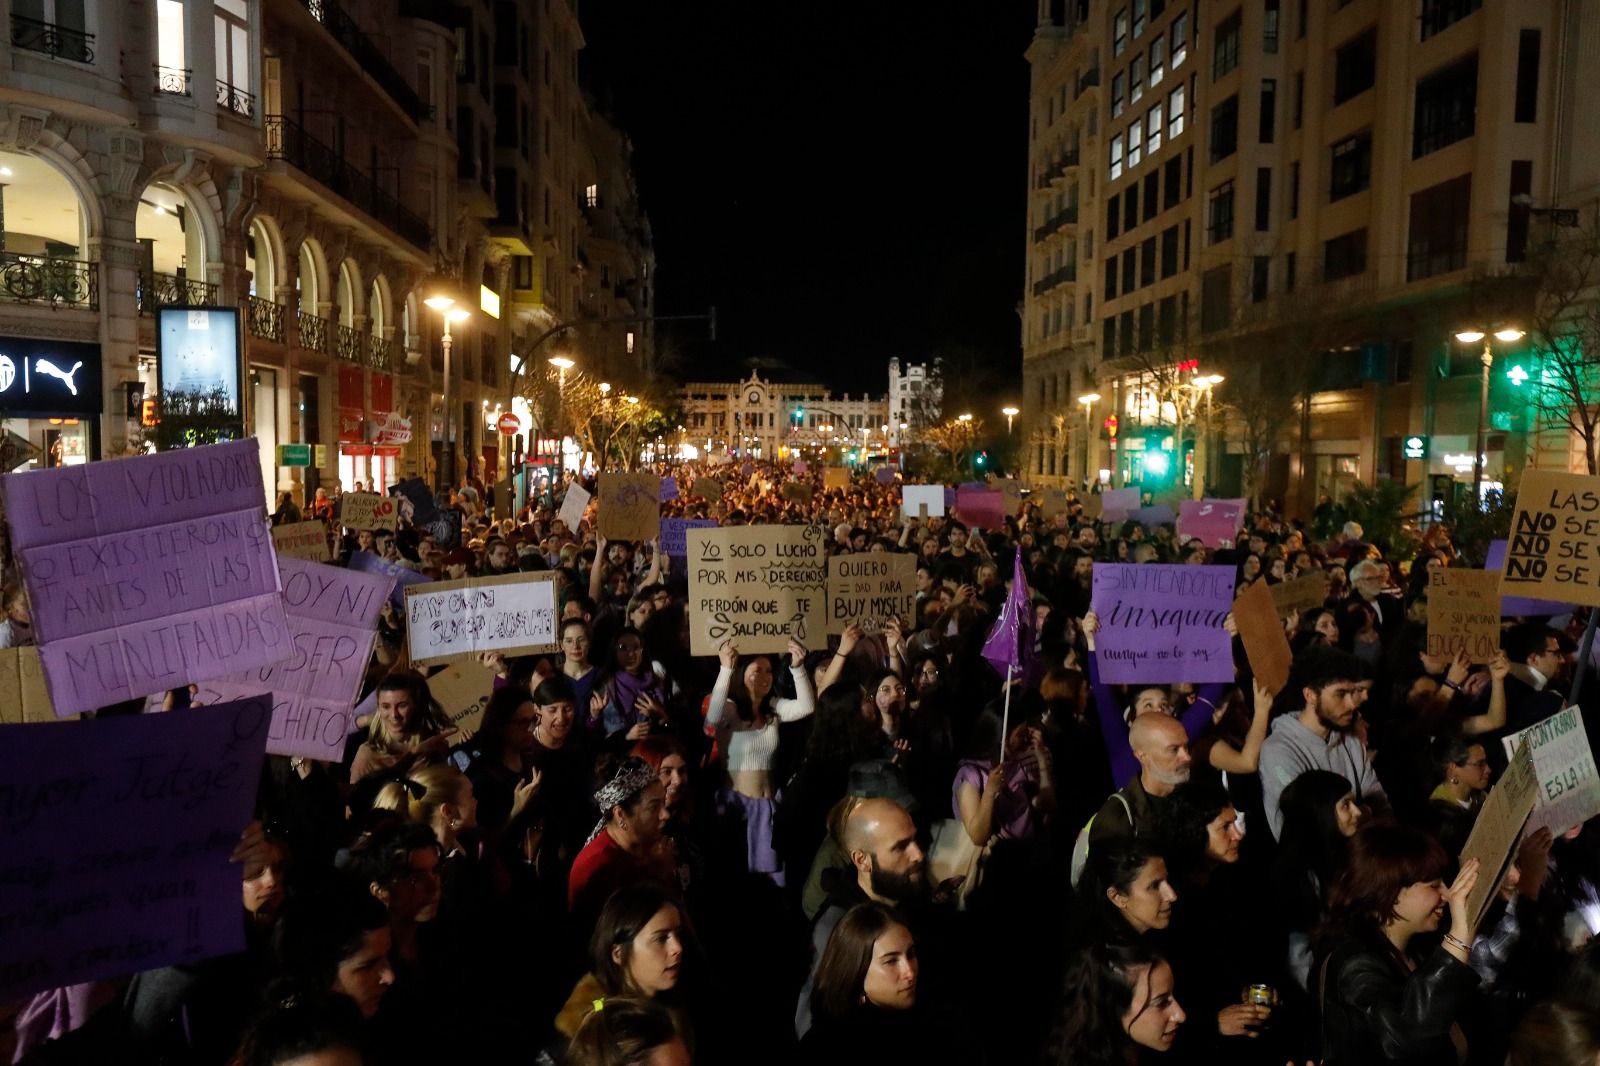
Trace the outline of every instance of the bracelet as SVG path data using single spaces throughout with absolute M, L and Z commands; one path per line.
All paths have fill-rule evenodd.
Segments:
M 1442 686 L 1457 692 L 1461 691 L 1460 687 L 1457 683 L 1450 681 L 1448 678 L 1443 681 Z
M 1460 949 L 1470 955 L 1471 945 L 1450 933 L 1446 932 L 1443 936 L 1444 942 Z

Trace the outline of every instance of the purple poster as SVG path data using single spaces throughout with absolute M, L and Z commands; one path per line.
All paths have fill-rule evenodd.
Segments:
M 379 611 L 397 582 L 392 576 L 370 574 L 292 558 L 279 558 L 280 574 L 293 651 L 285 661 L 200 685 L 199 699 L 206 704 L 267 693 L 273 702 L 273 715 L 266 748 L 271 753 L 337 762 L 342 758 L 346 737 L 353 729 L 353 706 L 358 696 L 375 637 Z
M 966 525 L 987 530 L 1003 529 L 1005 511 L 1003 494 L 997 490 L 963 488 L 957 490 L 955 508 L 959 517 Z
M 253 439 L 133 458 L 7 475 L 0 482 L 15 549 L 31 601 L 43 668 L 57 714 L 62 716 L 275 662 L 290 653 L 274 551 L 266 521 L 258 446 Z
M 669 475 L 662 477 L 660 487 L 659 500 L 663 502 L 679 499 L 680 493 L 675 477 Z
M 802 459 L 798 459 L 793 462 L 791 469 L 792 473 L 799 475 L 803 475 L 807 473 L 809 468 L 808 463 Z
M 885 466 L 877 469 L 874 475 L 876 481 L 881 485 L 888 486 L 893 484 L 895 480 L 896 474 L 894 469 Z
M 1238 536 L 1243 516 L 1245 502 L 1241 499 L 1180 500 L 1178 518 L 1178 536 L 1180 542 L 1194 538 L 1211 548 L 1231 547 Z
M 389 594 L 390 601 L 401 614 L 405 612 L 404 590 L 407 586 L 431 581 L 428 576 L 400 563 L 386 560 L 370 552 L 357 551 L 350 556 L 348 568 L 355 571 L 391 577 L 397 582 Z
M 0 1001 L 44 990 L 198 960 L 244 949 L 240 867 L 227 861 L 240 833 L 251 818 L 271 711 L 265 698 L 171 713 L 0 727 L 0 835 L 14 859 L 27 861 L 0 893 Z
M 1155 530 L 1158 526 L 1176 523 L 1176 516 L 1169 504 L 1156 504 L 1151 506 L 1138 508 L 1129 513 L 1129 517 L 1149 531 Z
M 1203 682 L 1230 682 L 1235 678 L 1230 638 L 1223 625 L 1231 609 L 1236 573 L 1233 566 L 1095 564 L 1093 570 L 1092 608 L 1099 621 L 1095 652 L 1101 679 L 1108 684 L 1155 684 L 1180 681 Z
M 1502 617 L 1533 616 L 1550 616 L 1570 613 L 1575 608 L 1575 604 L 1533 599 L 1525 597 L 1501 595 L 1500 612 Z M 1488 546 L 1484 570 L 1503 571 L 1507 545 L 1506 540 L 1492 540 Z M 1595 645 L 1600 648 L 1600 641 Z
M 659 549 L 669 557 L 680 559 L 687 559 L 686 537 L 688 529 L 701 528 L 715 528 L 718 524 L 715 520 L 702 519 L 662 518 Z
M 1121 522 L 1126 520 L 1132 511 L 1138 508 L 1140 503 L 1140 490 L 1135 488 L 1107 489 L 1101 493 L 1102 508 L 1101 521 L 1108 522 Z

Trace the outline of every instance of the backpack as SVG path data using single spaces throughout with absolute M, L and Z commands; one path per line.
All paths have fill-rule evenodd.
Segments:
M 1071 856 L 1070 875 L 1070 883 L 1075 889 L 1078 885 L 1087 862 L 1089 850 L 1089 837 L 1091 829 L 1098 812 L 1095 813 L 1084 826 L 1076 838 Z M 1118 790 L 1111 795 L 1120 802 L 1131 826 L 1133 823 L 1131 808 L 1122 790 Z

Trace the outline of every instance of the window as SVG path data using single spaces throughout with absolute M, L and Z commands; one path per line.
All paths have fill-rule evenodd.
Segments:
M 1138 166 L 1142 158 L 1142 123 L 1136 119 L 1129 127 L 1127 131 L 1127 163 L 1130 170 Z
M 1187 35 L 1188 13 L 1184 12 L 1175 17 L 1171 25 L 1170 33 L 1171 41 L 1171 65 L 1174 70 L 1185 62 L 1187 55 Z
M 1209 162 L 1214 164 L 1234 154 L 1237 149 L 1237 128 L 1238 106 L 1237 96 L 1232 96 L 1212 109 L 1210 120 Z
M 1257 255 L 1252 258 L 1251 291 L 1251 303 L 1261 303 L 1267 299 L 1269 291 L 1270 257 Z
M 1116 134 L 1110 139 L 1109 156 L 1109 180 L 1114 181 L 1121 177 L 1123 166 L 1123 139 L 1121 134 Z
M 1291 251 L 1285 255 L 1284 289 L 1285 293 L 1291 293 L 1295 290 L 1296 278 L 1297 254 Z
M 1178 237 L 1179 233 L 1178 226 L 1174 225 L 1162 231 L 1160 249 L 1160 275 L 1162 279 L 1174 276 L 1178 270 Z
M 1107 218 L 1107 225 L 1106 240 L 1114 240 L 1120 233 L 1120 196 L 1112 196 L 1108 199 Z
M 1122 71 L 1112 77 L 1111 90 L 1111 117 L 1114 119 L 1121 115 L 1125 107 L 1125 75 Z
M 515 147 L 519 139 L 517 123 L 517 106 L 516 89 L 512 84 L 502 82 L 496 85 L 494 100 L 495 122 L 494 142 L 497 147 Z
M 1272 170 L 1268 167 L 1259 167 L 1257 171 L 1255 191 L 1255 231 L 1264 232 L 1270 229 L 1270 208 L 1272 177 Z
M 1172 208 L 1178 205 L 1182 197 L 1182 160 L 1180 156 L 1175 156 L 1165 164 L 1163 180 L 1164 184 L 1163 210 Z
M 1136 290 L 1137 255 L 1138 251 L 1137 247 L 1129 247 L 1122 252 L 1121 273 L 1124 296 Z
M 591 209 L 599 207 L 600 202 L 600 198 L 597 184 L 591 184 L 586 186 L 584 196 L 584 206 Z
M 1422 0 L 1420 23 L 1420 38 L 1425 40 L 1476 11 L 1480 8 L 1482 0 Z
M 1153 156 L 1161 147 L 1164 123 L 1164 115 L 1163 104 L 1159 101 L 1148 111 L 1146 123 L 1146 132 L 1147 152 Z
M 1506 247 L 1506 262 L 1511 263 L 1525 261 L 1528 241 L 1531 214 L 1528 203 L 1518 200 L 1531 194 L 1532 176 L 1532 160 L 1511 160 Z
M 1262 79 L 1260 94 L 1260 112 L 1258 118 L 1258 144 L 1272 144 L 1275 140 L 1276 79 Z
M 1140 307 L 1138 314 L 1138 341 L 1140 350 L 1149 351 L 1154 345 L 1154 304 L 1146 303 Z
M 1176 298 L 1169 296 L 1160 300 L 1158 309 L 1157 324 L 1157 343 L 1161 346 L 1167 346 L 1174 342 L 1175 336 Z
M 1168 121 L 1168 140 L 1174 140 L 1181 136 L 1184 130 L 1185 116 L 1185 88 L 1180 82 L 1169 95 L 1167 107 Z
M 1144 55 L 1136 55 L 1130 62 L 1128 74 L 1129 78 L 1129 103 L 1136 103 L 1142 99 L 1144 88 Z
M 1333 146 L 1331 159 L 1330 202 L 1334 202 L 1367 189 L 1370 185 L 1371 155 L 1371 134 L 1363 132 Z
M 1146 0 L 1132 0 L 1132 36 L 1136 39 L 1142 35 L 1146 26 Z
M 1207 243 L 1213 245 L 1229 239 L 1234 235 L 1234 185 L 1232 181 L 1228 181 L 1213 191 L 1208 198 L 1207 217 Z
M 1293 220 L 1298 218 L 1300 201 L 1301 165 L 1298 160 L 1291 163 L 1290 192 L 1290 202 L 1288 212 L 1288 219 Z
M 1128 18 L 1126 9 L 1118 11 L 1114 17 L 1113 42 L 1113 58 L 1118 58 L 1125 52 L 1128 42 Z
M 249 12 L 245 0 L 216 0 L 214 11 L 216 78 L 218 83 L 248 92 L 251 81 L 251 52 L 249 40 Z M 228 106 L 232 107 L 233 101 L 231 93 Z
M 1410 198 L 1410 211 L 1407 252 L 1407 281 L 1416 280 L 1465 268 L 1467 252 L 1467 225 L 1470 207 L 1471 175 L 1465 174 L 1413 194 Z
M 1149 84 L 1152 89 L 1156 88 L 1164 78 L 1165 70 L 1165 39 L 1163 35 L 1159 34 L 1151 39 L 1148 53 L 1149 57 Z
M 1123 222 L 1124 231 L 1130 231 L 1138 225 L 1138 213 L 1139 187 L 1137 183 L 1133 183 L 1125 192 L 1123 196 L 1124 209 Z
M 1242 22 L 1241 13 L 1237 11 L 1222 22 L 1215 29 L 1213 59 L 1213 81 L 1218 80 L 1237 67 L 1239 56 L 1239 44 Z
M 1134 350 L 1134 313 L 1130 310 L 1122 313 L 1119 320 L 1119 343 L 1121 351 L 1128 352 Z
M 1531 123 L 1536 122 L 1541 44 L 1540 29 L 1535 28 L 1520 30 L 1514 108 L 1514 121 L 1518 123 Z
M 1202 276 L 1201 307 L 1201 329 L 1203 333 L 1227 328 L 1231 323 L 1232 269 L 1231 264 L 1217 267 L 1207 271 Z
M 1324 242 L 1324 280 L 1331 281 L 1362 274 L 1367 268 L 1367 230 L 1362 228 Z
M 1270 55 L 1279 53 L 1280 4 L 1279 0 L 1265 0 L 1263 28 L 1263 52 Z
M 1102 358 L 1108 359 L 1116 356 L 1116 321 L 1114 315 L 1103 319 Z
M 1372 88 L 1375 82 L 1377 55 L 1377 39 L 1376 30 L 1372 28 L 1339 48 L 1335 54 L 1334 93 L 1333 104 L 1337 106 Z
M 1143 221 L 1150 221 L 1158 214 L 1159 197 L 1159 174 L 1153 171 L 1144 178 L 1143 193 Z
M 1305 83 L 1304 72 L 1302 71 L 1295 74 L 1293 105 L 1292 128 L 1296 130 L 1301 128 L 1303 120 L 1304 90 Z
M 534 258 L 530 256 L 520 256 L 513 256 L 513 287 L 518 290 L 530 290 L 534 288 Z
M 186 60 L 185 9 L 183 0 L 157 0 L 158 40 L 157 62 L 159 66 L 176 71 L 186 70 L 188 65 Z M 42 3 L 35 6 L 40 21 L 46 21 Z M 19 13 L 32 18 L 25 10 L 19 9 Z
M 1418 82 L 1415 98 L 1413 158 L 1419 158 L 1473 135 L 1476 103 L 1477 59 L 1475 54 Z

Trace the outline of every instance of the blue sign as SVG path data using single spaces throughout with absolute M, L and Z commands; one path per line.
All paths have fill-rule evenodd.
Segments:
M 663 518 L 661 522 L 660 537 L 660 550 L 668 556 L 682 559 L 687 557 L 686 538 L 688 529 L 703 528 L 715 528 L 718 524 L 715 520 L 697 519 Z
M 242 412 L 240 324 L 239 309 L 227 307 L 160 307 L 157 312 L 158 379 L 162 393 L 184 392 L 206 396 L 220 389 L 231 411 Z

